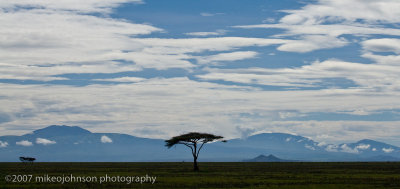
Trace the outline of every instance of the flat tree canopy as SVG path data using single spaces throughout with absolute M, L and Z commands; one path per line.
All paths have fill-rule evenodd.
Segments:
M 191 133 L 189 133 L 173 137 L 171 139 L 164 141 L 166 142 L 165 146 L 169 148 L 177 144 L 182 144 L 190 148 L 194 159 L 194 170 L 196 171 L 200 170 L 198 168 L 197 161 L 199 153 L 205 143 L 221 140 L 224 137 L 206 133 L 189 132 Z M 222 140 L 222 142 L 227 142 L 224 140 Z
M 224 138 L 221 136 L 217 136 L 212 134 L 204 133 L 191 132 L 189 133 L 173 137 L 170 139 L 165 141 L 168 148 L 170 148 L 175 145 L 178 144 L 186 144 L 186 143 L 190 144 L 194 142 L 199 143 L 205 143 L 213 141 Z

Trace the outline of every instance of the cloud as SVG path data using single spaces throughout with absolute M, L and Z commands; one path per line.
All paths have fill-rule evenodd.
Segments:
M 369 149 L 370 148 L 370 144 L 358 144 L 360 145 L 356 146 L 356 149 L 365 150 Z
M 295 121 L 281 120 L 279 112 L 299 112 L 306 115 L 313 112 L 321 112 L 330 113 L 350 111 L 362 108 L 366 110 L 375 112 L 400 106 L 397 93 L 356 89 L 295 90 L 291 91 L 265 91 L 257 88 L 245 86 L 225 85 L 201 81 L 196 81 L 184 78 L 155 78 L 133 83 L 126 83 L 114 85 L 91 85 L 83 87 L 50 85 L 27 85 L 1 84 L 0 103 L 5 107 L 10 107 L 7 113 L 18 118 L 6 123 L 1 124 L 1 133 L 10 134 L 17 134 L 24 133 L 28 128 L 37 129 L 55 122 L 67 125 L 78 125 L 96 132 L 116 132 L 142 136 L 134 132 L 134 128 L 141 128 L 145 127 L 152 130 L 160 130 L 165 132 L 161 133 L 146 134 L 152 138 L 168 138 L 182 132 L 189 132 L 195 130 L 202 132 L 210 132 L 222 135 L 228 138 L 241 137 L 241 132 L 237 130 L 237 126 L 248 128 L 253 132 L 272 132 L 295 133 L 315 138 L 328 133 L 331 137 L 323 140 L 327 142 L 334 142 L 342 140 L 393 138 L 398 132 L 398 121 Z M 113 125 L 113 129 L 102 125 Z M 24 131 L 15 130 L 16 126 Z
M 199 63 L 204 64 L 209 63 L 213 63 L 225 61 L 231 62 L 234 61 L 247 59 L 251 58 L 255 58 L 258 54 L 257 52 L 251 51 L 235 51 L 237 52 L 223 53 L 217 54 L 215 55 L 199 57 L 198 60 Z
M 341 61 L 332 59 L 321 62 L 317 62 L 297 68 L 283 68 L 279 69 L 257 68 L 229 69 L 208 69 L 208 73 L 195 76 L 204 80 L 221 80 L 249 84 L 253 84 L 275 86 L 298 87 L 321 87 L 325 84 L 324 79 L 335 79 L 339 78 L 346 79 L 353 82 L 361 89 L 363 89 L 396 91 L 400 89 L 400 81 L 398 77 L 400 73 L 397 65 L 389 65 L 367 64 Z M 357 69 L 357 73 L 353 71 Z M 341 86 L 333 86 L 337 88 Z
M 320 142 L 316 145 L 319 147 L 322 147 L 327 145 L 327 143 L 325 142 Z
M 362 42 L 362 45 L 364 52 L 362 55 L 362 57 L 370 59 L 378 63 L 378 64 L 389 65 L 398 66 L 398 62 L 400 61 L 400 45 L 397 44 L 400 42 L 400 39 L 390 38 L 383 38 L 379 39 L 376 39 L 366 40 Z M 384 55 L 379 55 L 375 53 L 383 53 L 396 53 L 393 55 L 394 54 Z
M 162 69 L 177 68 L 191 69 L 196 67 L 191 60 L 199 58 L 192 53 L 230 51 L 245 47 L 256 47 L 283 44 L 289 40 L 237 37 L 167 39 L 163 38 L 140 38 L 141 35 L 165 31 L 162 29 L 146 24 L 133 23 L 122 19 L 116 19 L 109 17 L 113 8 L 119 7 L 122 3 L 141 2 L 124 0 L 112 1 L 106 0 L 85 2 L 76 6 L 64 0 L 51 2 L 43 1 L 23 1 L 3 2 L 0 6 L 0 20 L 2 24 L 0 28 L 0 35 L 3 36 L 0 46 L 2 50 L 0 54 L 0 79 L 50 81 L 67 79 L 56 75 L 80 73 L 115 73 L 131 71 L 139 71 L 144 68 Z M 212 34 L 223 35 L 227 30 L 218 30 L 213 33 L 190 33 L 195 36 L 206 36 Z M 87 13 L 101 13 L 100 15 Z
M 0 142 L 0 148 L 4 148 L 8 146 L 8 142 L 4 141 L 5 142 L 1 141 Z
M 140 44 L 144 46 L 142 50 L 124 53 L 122 59 L 133 61 L 138 66 L 144 68 L 166 69 L 171 68 L 183 68 L 188 69 L 196 67 L 196 66 L 188 60 L 202 58 L 191 54 L 196 53 L 211 52 L 230 51 L 245 47 L 254 47 L 269 46 L 286 42 L 288 40 L 274 39 L 253 38 L 239 37 L 215 37 L 213 38 L 184 38 L 180 39 L 150 38 L 136 38 L 131 40 L 136 44 Z
M 316 150 L 315 147 L 311 146 L 307 144 L 306 143 L 304 147 L 310 150 Z
M 390 148 L 382 148 L 382 151 L 385 153 L 390 153 L 394 151 L 394 149 Z
M 56 144 L 56 142 L 54 141 L 42 138 L 37 138 L 36 141 L 37 144 L 41 144 L 46 146 L 47 145 Z
M 327 49 L 341 47 L 345 46 L 348 42 L 345 39 L 341 38 L 336 38 L 324 35 L 306 35 L 302 37 L 301 36 L 301 40 L 296 40 L 282 45 L 277 48 L 277 49 L 281 51 L 294 52 L 304 53 L 309 52 L 316 50 L 323 49 Z
M 213 32 L 193 32 L 185 33 L 185 35 L 196 36 L 201 37 L 210 36 L 225 35 L 227 32 L 227 30 L 217 30 Z
M 31 146 L 34 144 L 32 142 L 25 140 L 21 140 L 23 141 L 16 142 L 16 145 L 24 146 L 29 147 L 27 146 Z
M 74 4 L 69 1 L 21 1 L 0 2 L 0 20 L 1 24 L 0 29 L 1 41 L 0 46 L 1 50 L 0 55 L 0 74 L 2 79 L 36 80 L 45 81 L 66 79 L 58 77 L 52 75 L 70 73 L 110 73 L 141 69 L 137 66 L 118 63 L 113 60 L 124 60 L 124 52 L 136 51 L 142 48 L 140 44 L 130 41 L 134 36 L 159 32 L 164 30 L 145 24 L 139 24 L 131 23 L 121 19 L 115 19 L 105 16 L 96 16 L 92 14 L 82 14 L 89 12 L 100 12 L 105 13 L 122 3 L 129 2 L 140 2 L 123 0 L 113 1 L 104 0 L 98 1 L 90 1 Z M 125 61 L 133 61 L 129 59 Z
M 392 38 L 382 38 L 380 39 L 375 39 L 367 40 L 362 42 L 363 49 L 368 50 L 366 51 L 381 52 L 393 52 L 397 54 L 400 54 L 400 39 Z
M 281 23 L 294 24 L 320 24 L 324 23 L 345 21 L 350 22 L 356 22 L 360 20 L 367 23 L 374 23 L 378 22 L 389 23 L 396 23 L 400 21 L 400 2 L 393 0 L 381 0 L 375 1 L 355 0 L 351 1 L 343 0 L 318 0 L 317 3 L 307 5 L 298 10 L 285 10 L 289 15 L 283 17 L 280 21 Z
M 338 152 L 338 148 L 337 150 L 338 146 L 331 144 L 329 145 L 327 145 L 325 149 L 326 151 L 331 152 Z
M 291 40 L 282 45 L 278 47 L 278 50 L 292 52 L 298 52 L 302 53 L 309 52 L 321 49 L 328 49 L 342 47 L 347 45 L 351 43 L 348 39 L 346 39 L 345 35 L 361 36 L 376 35 L 385 35 L 400 36 L 400 30 L 398 29 L 380 27 L 376 26 L 366 25 L 365 24 L 361 25 L 358 24 L 354 25 L 348 24 L 335 24 L 313 25 L 301 25 L 279 24 L 268 24 L 250 25 L 234 26 L 234 28 L 253 29 L 259 28 L 263 28 L 267 29 L 274 28 L 284 29 L 287 31 L 280 34 L 276 34 L 275 37 L 285 38 L 286 37 L 291 37 L 296 36 L 295 40 Z M 303 47 L 306 49 L 301 49 Z
M 388 28 L 383 23 L 396 23 L 398 9 L 386 10 L 388 5 L 395 8 L 398 3 L 394 1 L 337 1 L 321 0 L 297 10 L 286 11 L 286 15 L 278 23 L 234 27 L 243 29 L 262 28 L 279 28 L 285 31 L 266 38 L 242 37 L 208 37 L 216 34 L 221 35 L 226 31 L 194 32 L 187 34 L 198 37 L 180 38 L 149 38 L 143 35 L 165 31 L 158 27 L 110 17 L 113 9 L 124 3 L 141 1 L 120 0 L 116 1 L 87 1 L 75 4 L 65 1 L 21 1 L 0 2 L 0 33 L 2 37 L 0 47 L 0 79 L 51 81 L 68 79 L 61 74 L 98 73 L 116 73 L 142 70 L 146 68 L 165 70 L 172 68 L 180 68 L 196 73 L 195 80 L 184 77 L 147 79 L 135 77 L 119 77 L 95 79 L 91 81 L 120 82 L 92 85 L 83 87 L 52 85 L 18 85 L 1 83 L 0 100 L 5 114 L 11 118 L 6 122 L 1 123 L 0 132 L 12 134 L 57 123 L 87 127 L 97 132 L 109 132 L 111 128 L 100 123 L 113 124 L 112 131 L 136 135 L 135 130 L 145 127 L 149 131 L 166 131 L 162 132 L 141 132 L 148 137 L 167 138 L 181 132 L 195 130 L 211 132 L 231 138 L 252 132 L 280 132 L 305 134 L 314 138 L 323 137 L 325 141 L 353 140 L 355 136 L 362 138 L 394 138 L 400 131 L 397 127 L 398 121 L 379 122 L 345 121 L 291 121 L 282 119 L 299 117 L 314 113 L 346 113 L 350 115 L 369 115 L 400 107 L 398 100 L 400 87 L 398 63 L 398 41 L 394 36 L 400 36 L 400 29 Z M 220 63 L 256 58 L 262 54 L 254 49 L 258 47 L 275 46 L 281 51 L 306 53 L 320 49 L 339 48 L 355 42 L 351 37 L 356 37 L 363 47 L 362 56 L 375 61 L 368 64 L 331 59 L 311 62 L 299 67 L 283 68 L 245 68 L 233 69 L 199 68 Z M 369 39 L 379 34 L 391 35 L 382 39 Z M 369 11 L 378 11 L 376 19 L 369 17 Z M 225 85 L 218 81 L 229 81 L 238 85 Z M 340 81 L 353 83 L 351 87 L 343 86 Z M 333 86 L 326 86 L 327 81 L 336 79 Z M 278 90 L 269 90 L 269 86 L 282 87 Z M 382 52 L 395 53 L 395 55 L 386 55 Z M 215 16 L 209 13 L 202 16 Z
M 297 25 L 278 23 L 280 24 L 265 24 L 249 25 L 245 25 L 233 26 L 233 28 L 252 29 L 256 29 L 260 28 L 269 29 L 274 28 L 285 29 L 286 31 L 282 33 L 275 34 L 276 37 L 280 37 L 310 35 L 310 36 L 315 35 L 320 35 L 330 37 L 339 37 L 345 35 L 349 35 L 362 36 L 364 37 L 370 35 L 376 35 L 380 34 L 384 35 L 399 36 L 400 34 L 400 30 L 395 28 L 381 27 L 372 25 L 362 24 L 354 24 L 346 23 L 332 24 L 316 25 L 318 24 L 304 25 Z
M 103 135 L 101 138 L 101 142 L 104 143 L 112 143 L 113 142 L 112 139 L 107 136 Z
M 146 80 L 145 78 L 133 77 L 119 77 L 121 78 L 117 78 L 103 79 L 93 79 L 96 81 L 101 81 L 116 82 L 138 82 Z
M 283 10 L 287 15 L 281 18 L 277 24 L 268 24 L 248 25 L 234 26 L 234 28 L 252 29 L 257 28 L 278 28 L 286 31 L 275 35 L 275 37 L 287 37 L 298 39 L 290 41 L 278 47 L 278 50 L 303 53 L 321 49 L 326 49 L 342 47 L 350 43 L 345 35 L 352 35 L 356 37 L 372 35 L 389 35 L 400 36 L 400 30 L 394 27 L 386 26 L 383 24 L 396 24 L 399 20 L 400 11 L 393 7 L 400 7 L 400 2 L 393 0 L 365 1 L 361 0 L 349 1 L 343 0 L 319 0 L 314 3 L 310 3 L 299 9 L 295 10 Z
M 340 146 L 341 152 L 352 153 L 356 154 L 359 153 L 358 149 L 356 148 L 353 149 L 348 146 L 346 145 L 348 144 L 344 144 Z
M 116 7 L 123 3 L 129 3 L 127 2 L 136 3 L 144 3 L 140 0 L 89 0 L 85 1 L 73 0 L 59 0 L 55 1 L 39 0 L 32 1 L 28 0 L 19 0 L 17 1 L 5 1 L 0 3 L 0 8 L 11 11 L 13 11 L 25 8 L 43 9 L 48 10 L 66 11 L 70 11 L 82 13 L 110 13 L 112 8 Z
M 214 37 L 212 38 L 176 38 L 178 39 L 170 38 L 136 38 L 132 41 L 145 45 L 147 47 L 142 51 L 149 53 L 164 53 L 169 52 L 170 54 L 187 53 L 199 53 L 207 51 L 227 51 L 234 50 L 238 48 L 255 46 L 253 47 L 269 46 L 273 45 L 280 44 L 287 42 L 289 40 L 275 39 L 256 38 L 242 37 Z
M 279 116 L 281 119 L 285 119 L 295 117 L 299 117 L 306 116 L 302 114 L 297 112 L 286 111 L 284 112 L 278 112 Z

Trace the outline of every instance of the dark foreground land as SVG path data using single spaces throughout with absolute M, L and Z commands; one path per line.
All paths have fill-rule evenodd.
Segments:
M 35 163 L 31 164 L 15 163 L 0 163 L 0 188 L 297 188 L 395 188 L 400 188 L 400 163 L 365 163 L 361 162 L 351 163 L 305 163 L 299 162 L 289 163 L 200 163 L 200 172 L 192 172 L 192 163 Z M 97 181 L 93 179 L 89 182 L 68 182 L 62 183 L 50 181 L 51 177 L 72 177 L 76 177 L 97 177 Z M 149 177 L 157 177 L 153 185 Z M 116 180 L 119 175 L 119 181 L 112 182 L 112 178 Z M 104 181 L 107 175 L 110 180 Z M 99 183 L 102 178 L 104 183 Z M 145 181 L 141 185 L 140 180 Z

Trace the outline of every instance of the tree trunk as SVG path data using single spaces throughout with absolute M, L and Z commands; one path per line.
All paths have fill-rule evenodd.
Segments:
M 197 162 L 197 157 L 198 159 L 197 152 L 198 154 L 197 149 L 197 143 L 195 143 L 193 144 L 194 148 L 193 154 L 194 162 L 194 171 L 199 171 L 199 170 Z
M 198 165 L 197 162 L 197 157 L 194 157 L 194 171 L 199 171 Z

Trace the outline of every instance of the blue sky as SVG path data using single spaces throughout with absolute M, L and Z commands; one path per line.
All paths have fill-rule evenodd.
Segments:
M 393 0 L 364 1 L 326 0 L 299 1 L 285 0 L 180 1 L 134 0 L 94 0 L 82 2 L 77 0 L 39 1 L 19 0 L 0 3 L 0 132 L 6 134 L 21 134 L 53 124 L 77 125 L 95 132 L 120 132 L 143 137 L 164 138 L 190 131 L 210 132 L 231 138 L 243 136 L 243 133 L 281 132 L 302 135 L 321 142 L 338 142 L 369 138 L 400 145 L 400 101 L 400 66 L 400 2 Z

